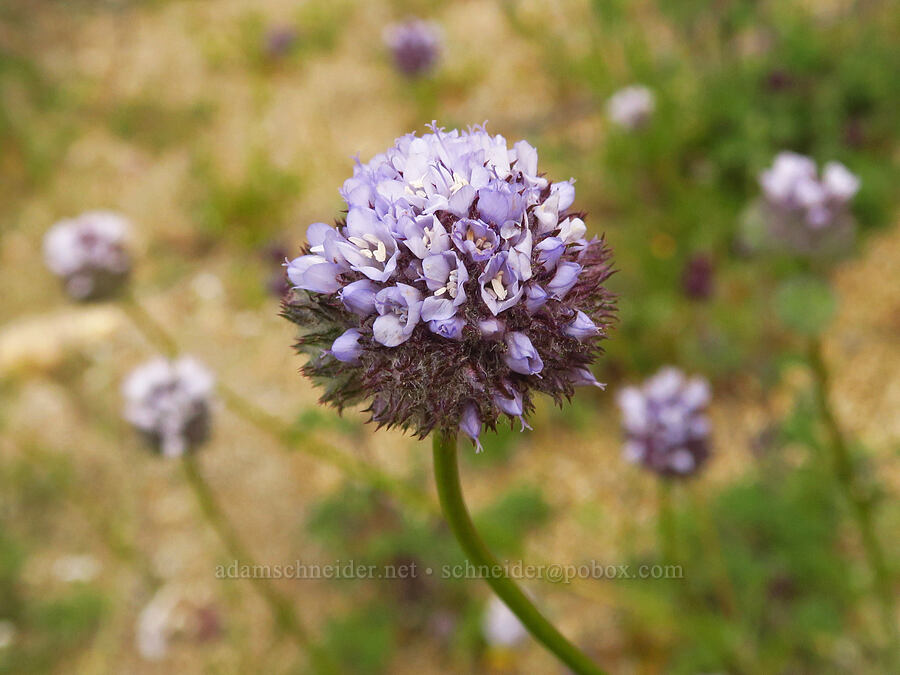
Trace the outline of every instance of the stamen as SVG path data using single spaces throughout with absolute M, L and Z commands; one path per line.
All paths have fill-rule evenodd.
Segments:
M 434 292 L 434 297 L 438 297 L 442 295 L 446 292 L 448 292 L 448 288 L 446 287 L 442 287 L 440 288 Z M 452 293 L 450 297 L 453 297 Z
M 494 292 L 499 300 L 505 300 L 508 294 L 502 282 L 502 271 L 495 276 L 491 282 L 491 285 Z
M 379 241 L 376 249 L 374 252 L 374 256 L 375 260 L 382 263 L 385 262 L 387 257 L 386 252 L 386 247 L 383 242 Z
M 347 239 L 359 248 L 362 249 L 368 249 L 368 244 L 365 240 L 358 237 L 351 236 Z

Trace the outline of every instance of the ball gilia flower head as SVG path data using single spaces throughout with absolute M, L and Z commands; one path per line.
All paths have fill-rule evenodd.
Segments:
M 386 152 L 357 167 L 340 191 L 347 204 L 347 216 L 334 227 L 319 222 L 308 227 L 305 254 L 288 263 L 288 275 L 297 290 L 284 306 L 284 316 L 301 327 L 297 349 L 310 357 L 302 371 L 326 388 L 321 400 L 340 408 L 366 401 L 371 419 L 380 426 L 401 427 L 423 437 L 433 430 L 466 433 L 476 444 L 483 425 L 493 429 L 501 415 L 520 420 L 524 428 L 535 392 L 547 393 L 559 403 L 573 395 L 576 385 L 599 385 L 589 370 L 614 315 L 613 298 L 603 285 L 611 273 L 609 250 L 601 239 L 587 239 L 581 214 L 570 211 L 575 193 L 572 181 L 553 183 L 538 172 L 538 152 L 523 140 L 510 147 L 502 136 L 488 134 L 483 127 L 447 132 L 432 125 L 430 134 L 403 136 Z
M 760 174 L 759 181 L 763 196 L 763 214 L 769 235 L 775 242 L 797 253 L 840 252 L 853 240 L 855 224 L 848 206 L 859 189 L 861 181 L 839 162 L 828 162 L 824 166 L 820 177 L 815 161 L 809 157 L 791 152 L 781 152 L 776 157 L 771 167 Z
M 127 219 L 115 213 L 107 211 L 91 211 L 74 218 L 58 222 L 45 234 L 43 245 L 45 262 L 48 268 L 63 280 L 66 291 L 75 300 L 92 300 L 111 296 L 124 284 L 131 270 L 131 259 L 126 245 L 131 227 Z
M 638 463 L 666 477 L 686 477 L 696 472 L 709 456 L 709 437 L 710 425 L 705 412 L 710 400 L 709 383 L 701 377 L 688 378 L 676 368 L 666 367 L 646 381 L 641 387 L 630 386 L 621 390 L 618 397 L 626 439 L 624 453 L 626 460 Z
M 124 418 L 140 431 L 161 454 L 167 457 L 178 457 L 195 448 L 207 440 L 210 430 L 211 400 L 215 379 L 211 372 L 191 357 L 183 357 L 174 361 L 163 358 L 156 358 L 145 363 L 133 370 L 124 381 L 122 390 L 125 401 Z

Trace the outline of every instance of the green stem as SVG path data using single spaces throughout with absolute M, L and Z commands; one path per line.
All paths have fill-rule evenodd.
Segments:
M 676 546 L 676 536 L 672 503 L 671 486 L 667 479 L 662 478 L 657 481 L 658 487 L 658 530 L 660 551 L 663 559 L 668 563 L 674 563 L 677 557 Z
M 185 476 L 206 520 L 217 534 L 231 557 L 236 560 L 248 565 L 253 569 L 257 568 L 256 564 L 218 503 L 212 490 L 200 471 L 195 456 L 187 453 L 182 459 Z M 291 636 L 297 644 L 307 651 L 318 672 L 325 673 L 337 673 L 338 671 L 326 653 L 312 643 L 310 637 L 296 613 L 289 599 L 282 595 L 271 583 L 269 579 L 259 576 L 249 577 L 259 594 L 268 605 L 280 629 Z
M 476 567 L 487 570 L 486 580 L 493 590 L 537 640 L 578 675 L 601 675 L 605 673 L 581 651 L 565 638 L 539 611 L 529 599 L 507 575 L 480 538 L 472 522 L 462 495 L 458 466 L 455 435 L 435 433 L 433 437 L 433 449 L 435 480 L 443 513 L 464 552 Z
M 828 437 L 828 446 L 832 454 L 832 460 L 838 483 L 850 507 L 858 528 L 866 559 L 873 578 L 873 591 L 877 598 L 893 656 L 897 658 L 900 651 L 900 637 L 897 626 L 895 597 L 885 556 L 875 529 L 871 497 L 862 493 L 858 486 L 849 445 L 829 400 L 830 379 L 828 369 L 823 356 L 821 341 L 817 338 L 811 338 L 809 346 L 809 361 L 814 377 L 814 394 Z

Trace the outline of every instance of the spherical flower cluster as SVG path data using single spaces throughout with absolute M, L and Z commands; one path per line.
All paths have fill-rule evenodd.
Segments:
M 624 455 L 628 461 L 637 462 L 665 477 L 684 477 L 695 473 L 709 456 L 709 422 L 705 413 L 710 399 L 710 389 L 707 381 L 699 377 L 689 379 L 677 369 L 667 366 L 639 387 L 626 387 L 619 393 L 618 402 L 621 409 L 626 440 Z
M 128 277 L 131 269 L 131 260 L 126 246 L 131 226 L 123 216 L 107 211 L 91 211 L 72 219 L 57 222 L 45 235 L 43 245 L 45 262 L 48 268 L 63 280 L 66 292 L 75 300 L 88 300 L 108 297 L 117 291 Z
M 640 85 L 631 85 L 614 93 L 607 102 L 607 114 L 614 123 L 624 128 L 631 130 L 639 128 L 648 122 L 655 109 L 655 98 L 653 92 L 647 87 Z
M 284 315 L 302 328 L 298 350 L 311 356 L 303 371 L 327 386 L 322 401 L 341 407 L 368 399 L 371 418 L 380 425 L 403 427 L 423 436 L 435 429 L 453 433 L 459 428 L 476 442 L 483 424 L 493 429 L 501 413 L 524 422 L 536 390 L 546 393 L 559 402 L 573 395 L 575 385 L 598 384 L 588 368 L 598 354 L 615 307 L 603 284 L 611 273 L 608 250 L 602 240 L 585 238 L 586 226 L 579 214 L 569 211 L 575 197 L 572 181 L 552 183 L 538 172 L 536 149 L 521 140 L 510 149 L 502 136 L 491 136 L 480 126 L 463 133 L 433 128 L 433 133 L 403 136 L 390 150 L 357 167 L 341 191 L 349 210 L 336 229 L 321 222 L 309 226 L 306 254 L 288 263 L 288 276 L 297 289 L 285 305 Z
M 773 237 L 798 251 L 808 251 L 818 248 L 828 241 L 838 239 L 844 241 L 853 234 L 853 221 L 848 212 L 848 205 L 859 189 L 860 180 L 843 165 L 837 162 L 828 162 L 824 167 L 820 179 L 815 162 L 811 158 L 791 152 L 781 152 L 776 157 L 772 166 L 761 174 L 759 180 L 765 201 L 765 217 Z
M 442 34 L 440 29 L 435 23 L 418 19 L 411 19 L 405 22 L 393 24 L 385 28 L 383 36 L 384 42 L 390 51 L 396 67 L 400 72 L 409 77 L 415 77 L 425 74 L 435 66 L 439 57 L 442 43 Z
M 212 391 L 214 387 L 214 376 L 202 365 L 191 357 L 183 357 L 173 362 L 160 357 L 147 362 L 136 368 L 125 380 L 122 390 L 125 401 L 124 417 L 133 425 L 166 457 L 177 457 L 203 443 L 209 436 Z

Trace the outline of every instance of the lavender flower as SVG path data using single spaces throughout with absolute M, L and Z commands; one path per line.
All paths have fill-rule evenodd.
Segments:
M 852 238 L 855 225 L 849 211 L 849 204 L 860 187 L 860 180 L 839 162 L 826 163 L 820 180 L 815 162 L 810 158 L 790 151 L 777 154 L 772 167 L 761 173 L 759 180 L 764 199 L 763 213 L 771 238 L 796 252 L 809 253 L 828 248 L 837 249 L 844 247 Z
M 357 167 L 340 191 L 347 204 L 347 217 L 334 228 L 317 222 L 308 229 L 308 247 L 286 269 L 297 291 L 285 300 L 284 315 L 301 328 L 297 350 L 310 356 L 302 371 L 327 388 L 322 400 L 339 408 L 365 401 L 372 420 L 381 425 L 402 427 L 422 436 L 434 430 L 465 433 L 477 445 L 483 427 L 493 429 L 502 415 L 522 423 L 533 408 L 533 393 L 544 392 L 559 402 L 573 395 L 575 385 L 600 385 L 589 371 L 614 316 L 614 304 L 603 283 L 611 273 L 608 250 L 602 240 L 587 238 L 582 214 L 568 212 L 575 195 L 571 182 L 552 183 L 538 172 L 536 150 L 522 140 L 510 148 L 503 137 L 489 135 L 482 127 L 448 133 L 432 125 L 431 133 L 404 136 L 388 151 Z
M 177 457 L 203 443 L 209 435 L 209 423 L 214 377 L 205 367 L 190 357 L 183 357 L 174 362 L 160 357 L 147 362 L 137 368 L 126 378 L 122 389 L 125 402 L 124 417 L 134 426 L 166 457 Z
M 655 109 L 655 98 L 653 92 L 647 87 L 640 85 L 632 85 L 619 90 L 612 95 L 607 102 L 607 114 L 614 123 L 621 127 L 631 130 L 637 129 L 647 124 Z
M 45 262 L 49 269 L 63 280 L 66 292 L 75 300 L 92 300 L 111 296 L 124 284 L 131 270 L 131 259 L 126 247 L 131 225 L 125 218 L 115 213 L 106 211 L 85 212 L 76 218 L 57 222 L 45 235 L 43 245 Z
M 434 67 L 440 54 L 442 39 L 440 28 L 434 23 L 417 19 L 411 19 L 405 22 L 390 25 L 384 30 L 383 39 L 385 44 L 391 52 L 396 68 L 403 74 L 409 77 L 417 77 L 425 74 Z
M 639 387 L 629 386 L 620 391 L 618 398 L 626 437 L 624 454 L 627 461 L 638 462 L 665 477 L 684 477 L 695 473 L 709 456 L 709 422 L 705 413 L 710 397 L 709 385 L 704 379 L 697 377 L 688 379 L 679 370 L 667 366 Z

